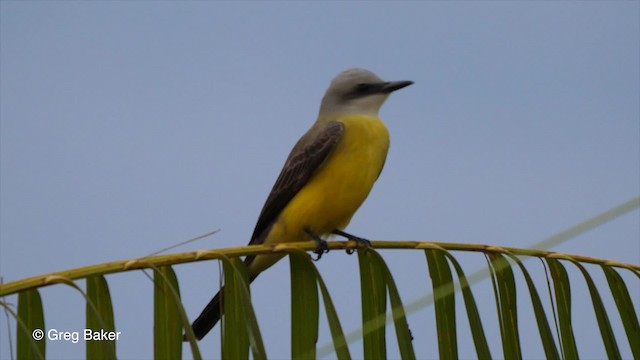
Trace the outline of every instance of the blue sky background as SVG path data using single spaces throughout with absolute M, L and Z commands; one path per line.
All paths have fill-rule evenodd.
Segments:
M 33 2 L 1 1 L 0 10 L 0 274 L 5 282 L 75 267 L 141 256 L 218 228 L 222 232 L 176 251 L 246 245 L 262 205 L 292 145 L 315 119 L 321 98 L 332 76 L 349 67 L 365 67 L 390 80 L 413 80 L 416 84 L 393 94 L 381 111 L 391 134 L 391 147 L 385 169 L 370 196 L 347 230 L 370 239 L 446 241 L 524 247 L 640 194 L 640 2 L 586 2 Z M 152 284 L 140 271 L 108 276 L 116 314 L 116 326 L 123 334 L 116 348 L 121 359 L 152 357 Z M 251 290 L 269 355 L 274 358 L 289 357 L 289 262 L 282 261 L 256 280 Z M 640 264 L 640 223 L 638 210 L 553 249 Z M 333 251 L 317 264 L 332 292 L 346 332 L 360 327 L 359 289 L 356 257 Z M 582 357 L 606 357 L 586 287 L 576 268 L 566 265 L 573 282 L 575 331 Z M 60 285 L 42 289 L 47 328 L 80 332 L 84 327 L 84 299 L 71 288 Z M 405 303 L 431 293 L 424 254 L 414 251 L 384 251 L 383 255 L 396 277 Z M 177 267 L 184 304 L 191 318 L 196 317 L 218 287 L 218 266 L 214 261 Z M 409 319 L 418 358 L 438 358 L 433 307 L 411 314 Z M 474 285 L 494 357 L 500 357 L 501 350 L 490 281 Z M 84 343 L 48 342 L 49 358 L 84 358 Z M 520 326 L 526 358 L 543 357 L 535 326 Z M 201 342 L 204 356 L 219 356 L 219 328 Z M 487 265 L 480 254 L 457 254 L 468 273 Z M 519 296 L 521 324 L 532 324 L 531 306 L 524 286 Z M 9 358 L 7 318 L 0 317 L 0 358 Z M 590 266 L 610 311 L 616 310 L 599 270 Z M 461 329 L 460 357 L 474 357 L 469 334 Z M 623 355 L 631 357 L 617 314 L 612 317 Z M 528 261 L 541 292 L 545 289 L 544 273 L 538 262 Z M 640 301 L 640 285 L 635 277 L 622 272 L 636 301 Z M 362 357 L 360 341 L 350 346 L 354 357 Z M 328 328 L 324 322 L 319 343 L 329 342 Z M 389 330 L 391 357 L 398 353 Z M 466 317 L 459 316 L 460 327 L 466 329 Z

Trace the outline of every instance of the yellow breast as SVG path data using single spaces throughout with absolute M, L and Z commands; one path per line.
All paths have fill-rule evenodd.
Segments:
M 283 211 L 272 230 L 273 236 L 284 236 L 289 241 L 299 241 L 305 238 L 304 230 L 307 226 L 319 235 L 329 234 L 336 229 L 342 229 L 346 227 L 354 214 L 366 198 L 382 170 L 389 146 L 389 136 L 385 124 L 378 118 L 360 115 L 347 115 L 335 120 L 342 122 L 345 127 L 343 136 L 335 149 L 310 180 L 291 201 Z M 270 235 L 270 240 L 280 242 L 284 239 L 275 240 Z

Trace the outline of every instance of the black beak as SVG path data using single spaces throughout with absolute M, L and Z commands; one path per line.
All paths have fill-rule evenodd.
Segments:
M 413 84 L 415 82 L 411 81 L 392 81 L 382 84 L 381 91 L 381 92 L 386 93 L 390 93 L 397 90 L 404 88 Z
M 363 97 L 371 95 L 380 94 L 389 94 L 392 92 L 408 86 L 414 83 L 411 81 L 389 81 L 391 82 L 371 83 L 366 83 L 358 84 L 352 92 L 347 97 L 354 98 Z

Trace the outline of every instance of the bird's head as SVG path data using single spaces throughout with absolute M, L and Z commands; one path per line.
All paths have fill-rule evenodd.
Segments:
M 323 98 L 320 109 L 320 116 L 332 114 L 361 114 L 373 116 L 377 116 L 379 110 L 382 105 L 390 94 L 392 92 L 413 84 L 413 81 L 384 81 L 371 71 L 360 68 L 354 68 L 342 72 L 333 79 Z

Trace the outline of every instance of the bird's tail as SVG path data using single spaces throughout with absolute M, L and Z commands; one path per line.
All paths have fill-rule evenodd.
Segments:
M 196 320 L 191 325 L 196 338 L 200 340 L 215 326 L 220 319 L 221 315 L 221 305 L 220 303 L 224 289 L 223 287 L 211 300 L 206 306 Z M 183 338 L 184 341 L 188 341 L 186 334 Z
M 206 306 L 198 317 L 194 321 L 191 326 L 197 340 L 201 340 L 219 321 L 223 313 L 221 305 L 221 301 L 223 300 L 224 287 L 222 287 Z M 258 274 L 250 275 L 249 280 L 249 284 L 254 281 Z M 183 341 L 188 341 L 186 334 L 183 337 Z

